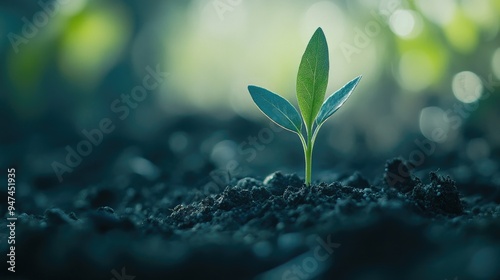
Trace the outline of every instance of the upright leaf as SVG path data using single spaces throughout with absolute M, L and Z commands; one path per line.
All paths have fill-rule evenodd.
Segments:
M 328 48 L 325 36 L 321 28 L 318 28 L 315 32 L 310 40 L 304 53 L 299 67 L 297 79 L 297 96 L 299 107 L 305 123 L 308 128 L 310 128 L 320 109 L 323 102 L 328 82 L 329 62 Z
M 326 99 L 321 108 L 315 121 L 317 126 L 321 126 L 327 119 L 341 107 L 348 98 L 355 88 L 359 82 L 362 76 L 359 76 L 349 82 L 341 88 Z
M 299 133 L 301 132 L 302 124 L 302 120 L 298 112 L 295 107 L 282 97 L 263 88 L 255 86 L 249 86 L 248 89 L 252 98 L 261 111 L 269 118 L 277 124 L 288 130 Z

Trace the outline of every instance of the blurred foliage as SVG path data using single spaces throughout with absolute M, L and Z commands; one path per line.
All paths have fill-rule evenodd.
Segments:
M 200 112 L 225 117 L 235 114 L 252 119 L 260 118 L 246 91 L 247 84 L 259 84 L 292 99 L 295 93 L 295 80 L 300 57 L 309 36 L 319 26 L 323 27 L 331 47 L 332 68 L 328 91 L 332 92 L 353 76 L 363 74 L 364 78 L 357 92 L 340 113 L 351 116 L 351 125 L 364 130 L 369 140 L 388 151 L 403 129 L 419 130 L 418 117 L 426 105 L 442 106 L 444 111 L 458 101 L 452 87 L 453 77 L 464 71 L 472 72 L 482 82 L 474 86 L 489 90 L 484 81 L 500 79 L 500 0 L 425 0 L 403 1 L 396 0 L 316 1 L 230 1 L 226 0 L 156 1 L 145 2 L 128 0 L 28 1 L 10 1 L 0 3 L 1 62 L 0 67 L 2 123 L 5 127 L 17 123 L 47 126 L 52 121 L 79 128 L 94 123 L 108 113 L 111 102 L 141 82 L 146 66 L 159 66 L 173 74 L 168 83 L 157 89 L 147 108 L 135 113 L 147 116 L 134 118 L 135 127 L 154 122 L 153 117 Z M 484 116 L 499 118 L 497 114 L 491 112 L 499 101 L 497 85 L 487 104 L 480 105 Z M 500 134 L 485 127 L 492 139 L 500 141 Z

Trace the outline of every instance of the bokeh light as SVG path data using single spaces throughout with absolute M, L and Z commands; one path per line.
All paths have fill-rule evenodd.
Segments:
M 454 48 L 456 50 L 463 53 L 468 53 L 473 51 L 476 47 L 478 43 L 479 38 L 478 29 L 474 22 L 464 15 L 465 14 L 461 11 L 455 13 L 451 21 L 444 26 L 444 31 L 445 35 L 449 42 Z
M 102 77 L 112 66 L 117 60 L 124 48 L 124 45 L 130 37 L 129 30 L 131 24 L 129 12 L 117 2 L 109 2 L 105 4 L 96 4 L 81 12 L 66 23 L 67 30 L 61 40 L 60 64 L 61 72 L 69 79 L 75 82 L 81 87 L 94 87 Z M 89 55 L 89 50 L 92 50 L 91 55 Z
M 497 49 L 496 49 L 493 55 L 492 60 L 492 69 L 495 76 L 499 79 L 500 79 L 500 48 L 499 48 Z
M 483 90 L 483 86 L 481 80 L 475 73 L 468 71 L 464 71 L 459 73 L 458 73 L 453 77 L 452 86 L 454 96 L 460 101 L 464 103 L 471 103 L 477 101 L 481 96 Z
M 448 136 L 448 133 L 450 129 L 450 124 L 446 120 L 446 114 L 443 109 L 435 106 L 427 107 L 421 110 L 419 124 L 421 133 L 428 139 L 435 142 L 442 143 L 446 141 Z
M 402 38 L 413 38 L 419 35 L 422 30 L 422 21 L 418 13 L 411 11 L 412 10 L 399 9 L 391 15 L 390 20 L 390 27 L 393 32 L 397 35 Z

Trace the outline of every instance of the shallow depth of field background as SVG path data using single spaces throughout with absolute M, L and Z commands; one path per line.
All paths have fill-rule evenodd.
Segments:
M 137 1 L 89 0 L 42 2 L 56 4 L 56 11 L 47 14 L 41 4 L 27 0 L 0 3 L 0 82 L 1 166 L 14 164 L 20 168 L 19 176 L 27 176 L 24 183 L 46 188 L 60 184 L 51 165 L 55 160 L 64 164 L 65 146 L 75 147 L 84 137 L 80 131 L 97 128 L 103 117 L 112 119 L 117 128 L 71 172 L 64 175 L 76 186 L 84 181 L 96 184 L 103 176 L 119 180 L 123 169 L 156 180 L 197 183 L 193 176 L 202 178 L 231 161 L 254 175 L 262 176 L 279 169 L 303 174 L 302 150 L 298 138 L 289 132 L 279 132 L 262 142 L 261 128 L 268 126 L 268 122 L 253 103 L 247 91 L 248 84 L 260 85 L 286 97 L 296 105 L 295 82 L 300 58 L 311 35 L 317 27 L 322 27 L 328 40 L 330 53 L 330 77 L 328 95 L 359 74 L 364 77 L 351 98 L 324 126 L 319 135 L 314 157 L 313 176 L 319 176 L 322 170 L 332 170 L 346 166 L 367 170 L 382 169 L 385 159 L 396 156 L 408 159 L 418 147 L 415 141 L 434 141 L 436 149 L 421 166 L 431 166 L 437 162 L 452 164 L 456 158 L 472 162 L 497 161 L 500 141 L 499 83 L 500 77 L 500 0 L 330 1 L 253 1 L 247 0 Z M 166 81 L 153 91 L 122 121 L 109 109 L 112 102 L 142 83 L 147 66 L 170 73 Z M 22 33 L 26 21 L 39 23 L 34 33 L 27 37 Z M 13 34 L 24 37 L 22 43 L 13 43 Z M 249 138 L 257 138 L 258 146 L 250 146 Z M 167 169 L 172 173 L 164 178 L 159 175 Z M 242 154 L 241 148 L 256 151 Z

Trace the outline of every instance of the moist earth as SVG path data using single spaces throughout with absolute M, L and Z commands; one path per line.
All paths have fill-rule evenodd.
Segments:
M 16 276 L 3 270 L 1 279 L 266 279 L 500 279 L 500 195 L 498 191 L 485 195 L 484 188 L 464 188 L 462 193 L 452 178 L 438 171 L 419 177 L 413 174 L 403 159 L 395 158 L 387 161 L 384 173 L 370 180 L 357 171 L 330 182 L 316 182 L 307 187 L 297 174 L 272 173 L 262 180 L 252 177 L 232 178 L 223 186 L 207 192 L 202 188 L 168 188 L 163 184 L 138 188 L 114 188 L 107 186 L 88 186 L 77 194 L 71 207 L 46 209 L 42 215 L 23 213 L 18 216 L 16 235 Z M 0 235 L 2 256 L 7 255 L 6 234 Z M 7 226 L 3 218 L 2 228 Z

